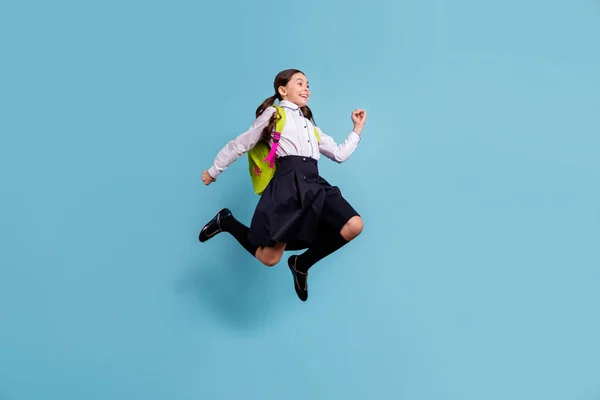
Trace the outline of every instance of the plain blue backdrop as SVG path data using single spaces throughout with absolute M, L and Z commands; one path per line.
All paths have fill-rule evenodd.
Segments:
M 0 400 L 215 399 L 596 400 L 600 397 L 600 3 L 593 1 L 524 1 L 428 0 L 348 2 L 337 0 L 278 3 L 257 1 L 203 3 L 199 1 L 2 2 L 0 15 Z M 251 125 L 256 107 L 271 94 L 274 75 L 285 67 L 305 70 L 314 93 L 310 103 L 320 128 L 341 142 L 352 129 L 351 110 L 365 107 L 369 117 L 360 146 L 350 160 L 340 166 L 324 159 L 320 168 L 327 179 L 339 186 L 365 219 L 365 231 L 356 241 L 311 269 L 309 302 L 298 301 L 285 263 L 270 269 L 251 259 L 231 237 L 222 235 L 203 245 L 197 241 L 198 230 L 222 206 L 230 207 L 239 219 L 248 224 L 258 197 L 252 194 L 245 157 L 231 166 L 213 186 L 202 186 L 201 175 L 224 144 Z

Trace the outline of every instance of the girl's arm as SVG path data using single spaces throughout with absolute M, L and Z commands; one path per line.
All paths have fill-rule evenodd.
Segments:
M 323 133 L 320 128 L 317 127 L 321 138 L 319 149 L 320 153 L 332 160 L 339 163 L 346 161 L 354 151 L 358 145 L 362 131 L 366 122 L 366 110 L 358 109 L 352 112 L 351 118 L 354 124 L 354 128 L 344 142 L 338 145 L 333 138 Z
M 227 143 L 219 152 L 216 156 L 213 164 L 207 171 L 210 176 L 215 179 L 230 165 L 244 154 L 253 148 L 260 139 L 262 134 L 263 129 L 267 126 L 271 117 L 276 110 L 274 107 L 269 107 L 257 118 L 248 130 Z
M 345 140 L 340 144 L 336 143 L 332 137 L 322 132 L 318 126 L 317 128 L 321 140 L 319 144 L 319 152 L 328 158 L 336 162 L 341 163 L 347 160 L 356 148 L 360 140 L 360 135 L 353 130 Z

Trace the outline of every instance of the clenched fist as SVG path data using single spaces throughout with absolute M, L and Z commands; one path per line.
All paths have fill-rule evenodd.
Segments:
M 351 118 L 354 124 L 354 131 L 360 135 L 363 129 L 366 122 L 366 111 L 361 109 L 357 109 L 352 112 Z
M 211 183 L 216 181 L 216 179 L 211 176 L 208 172 L 209 171 L 204 171 L 202 174 L 202 180 L 205 185 L 209 185 Z

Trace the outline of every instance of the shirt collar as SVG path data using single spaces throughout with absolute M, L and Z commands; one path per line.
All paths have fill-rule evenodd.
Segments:
M 280 106 L 294 110 L 298 110 L 299 109 L 298 105 L 287 100 L 280 100 L 279 103 Z

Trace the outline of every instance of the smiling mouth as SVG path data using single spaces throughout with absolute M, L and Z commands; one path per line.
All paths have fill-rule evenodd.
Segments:
M 308 97 L 308 95 L 302 94 L 299 96 L 305 99 L 309 98 Z

